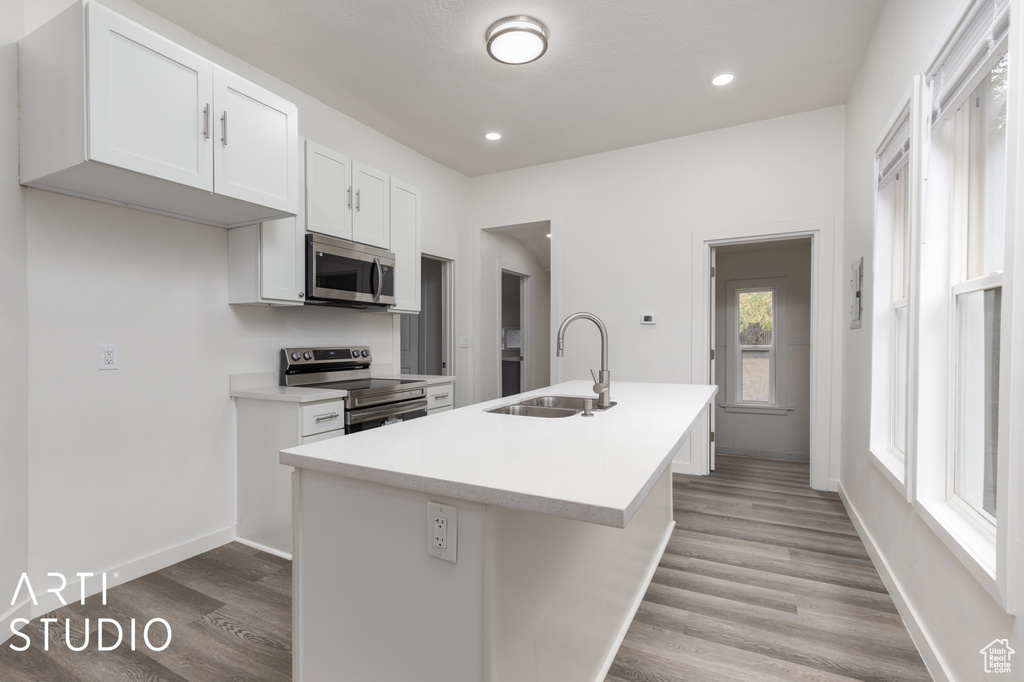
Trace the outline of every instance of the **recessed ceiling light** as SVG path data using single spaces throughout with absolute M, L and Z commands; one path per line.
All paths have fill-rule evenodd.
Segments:
M 723 73 L 716 76 L 712 79 L 712 84 L 716 86 L 722 86 L 732 82 L 735 76 L 731 73 Z
M 547 238 L 551 238 L 552 237 L 551 233 L 547 233 L 546 236 Z
M 486 45 L 488 53 L 493 59 L 502 63 L 518 65 L 533 62 L 545 53 L 548 45 L 546 28 L 539 20 L 523 15 L 517 15 L 504 18 L 491 25 L 486 32 Z
M 500 140 L 502 138 L 502 134 L 498 132 L 489 132 L 484 135 L 487 140 L 494 141 Z

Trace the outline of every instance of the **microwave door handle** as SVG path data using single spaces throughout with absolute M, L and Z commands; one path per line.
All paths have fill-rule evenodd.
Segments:
M 382 267 L 379 258 L 375 256 L 374 261 L 374 270 L 376 274 L 376 286 L 373 296 L 374 302 L 379 302 L 382 289 L 383 277 Z

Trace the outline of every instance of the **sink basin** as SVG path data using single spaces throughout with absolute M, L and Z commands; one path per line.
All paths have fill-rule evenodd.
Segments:
M 582 406 L 579 410 L 562 407 L 552 407 L 521 404 L 513 404 L 494 408 L 486 411 L 491 413 L 548 418 L 555 418 L 570 417 L 577 414 L 582 411 Z
M 574 396 L 545 395 L 527 399 L 519 403 L 519 405 L 528 406 L 535 406 L 570 409 L 582 412 L 584 409 L 584 404 L 585 400 L 591 400 L 592 410 L 596 411 L 609 408 L 599 408 L 597 397 L 589 398 Z M 614 406 L 617 403 L 612 402 L 610 406 Z

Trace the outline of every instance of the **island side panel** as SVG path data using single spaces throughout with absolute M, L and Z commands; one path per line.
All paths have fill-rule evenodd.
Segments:
M 494 570 L 489 600 L 493 617 L 490 621 L 498 682 L 602 682 L 649 584 L 675 525 L 672 514 L 672 472 L 666 469 L 625 529 L 621 529 L 507 508 L 489 507 L 488 533 L 494 540 L 489 551 Z
M 483 557 L 484 505 L 423 494 L 299 468 L 296 488 L 295 628 L 302 640 L 293 653 L 296 682 L 318 682 L 324 680 L 358 680 L 362 682 L 393 682 L 400 679 L 421 682 L 477 681 L 485 679 Z M 455 564 L 427 555 L 427 501 L 450 504 L 458 508 L 458 556 Z

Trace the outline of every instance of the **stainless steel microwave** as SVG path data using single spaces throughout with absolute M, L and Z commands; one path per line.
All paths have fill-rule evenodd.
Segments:
M 316 234 L 306 234 L 306 303 L 358 308 L 385 308 L 395 304 L 394 289 L 395 255 L 383 249 Z

